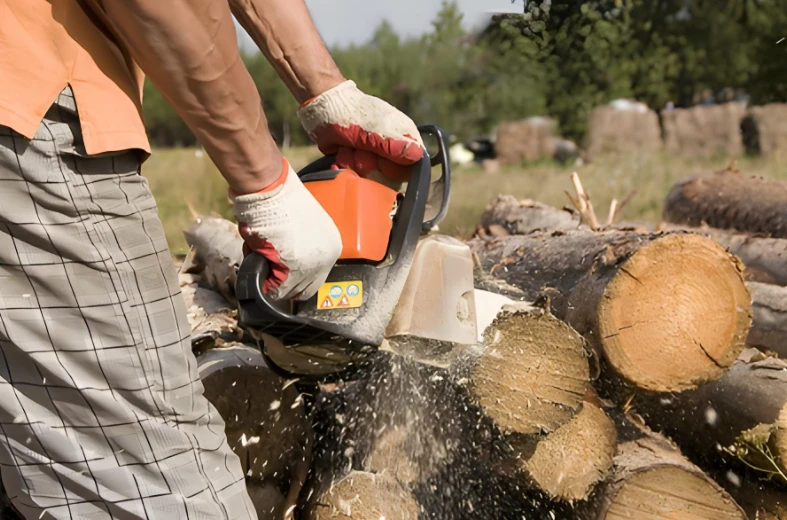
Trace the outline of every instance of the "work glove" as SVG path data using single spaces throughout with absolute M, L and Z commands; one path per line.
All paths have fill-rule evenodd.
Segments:
M 282 175 L 274 184 L 257 193 L 242 195 L 230 194 L 240 233 L 244 241 L 244 254 L 256 252 L 264 256 L 270 264 L 270 273 L 263 283 L 263 293 L 272 300 L 306 300 L 316 294 L 341 254 L 342 244 L 340 233 L 332 219 L 302 183 L 288 161 L 284 158 Z
M 304 128 L 323 154 L 336 156 L 336 163 L 339 167 L 351 169 L 362 176 L 372 178 L 397 190 L 408 178 L 411 170 L 409 166 L 421 159 L 424 152 L 424 144 L 416 125 L 409 117 L 385 101 L 362 92 L 353 81 L 347 80 L 302 104 L 298 111 L 298 116 Z

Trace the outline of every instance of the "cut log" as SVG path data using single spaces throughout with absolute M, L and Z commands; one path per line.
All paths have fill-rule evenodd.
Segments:
M 311 427 L 301 396 L 295 387 L 276 375 L 267 368 L 258 350 L 245 346 L 237 346 L 210 350 L 198 357 L 200 377 L 205 388 L 204 395 L 216 408 L 224 421 L 228 443 L 240 458 L 242 467 L 247 477 L 268 483 L 273 482 L 286 491 L 285 510 L 295 505 L 309 471 L 313 438 Z
M 781 238 L 772 238 L 753 236 L 745 234 L 725 232 L 717 229 L 698 228 L 696 232 L 707 234 L 726 248 L 733 254 L 740 258 L 746 267 L 746 276 L 748 280 L 779 285 L 787 287 L 787 239 Z
M 758 348 L 764 351 L 771 351 L 783 358 L 787 358 L 787 287 L 778 286 L 748 281 L 747 286 L 752 295 L 753 303 L 753 323 L 747 339 L 747 344 Z
M 739 470 L 736 457 L 780 480 L 774 463 L 783 465 L 787 458 L 787 447 L 783 441 L 784 430 L 779 421 L 787 412 L 787 361 L 763 355 L 756 349 L 750 348 L 745 351 L 726 374 L 716 381 L 703 385 L 696 389 L 657 399 L 651 396 L 635 395 L 630 404 L 648 423 L 673 439 L 687 456 L 703 467 Z M 765 449 L 769 450 L 770 457 L 763 456 Z
M 560 210 L 536 201 L 528 200 L 520 200 L 510 195 L 500 195 L 487 206 L 480 220 L 481 226 L 489 233 L 493 235 L 518 234 L 526 234 L 539 230 L 558 230 L 578 229 L 581 225 L 578 213 Z M 500 226 L 506 233 L 495 232 L 495 226 Z
M 470 242 L 484 271 L 521 290 L 525 299 L 532 301 L 544 293 L 549 296 L 552 312 L 586 337 L 606 363 L 620 382 L 656 392 L 682 391 L 719 378 L 743 350 L 752 319 L 751 297 L 745 285 L 740 262 L 710 238 L 682 232 L 649 234 L 623 230 L 597 232 L 579 231 L 541 233 Z
M 526 476 L 529 483 L 546 493 L 550 498 L 572 502 L 587 499 L 596 485 L 607 477 L 611 469 L 616 449 L 617 436 L 614 423 L 603 410 L 589 402 L 585 402 L 581 411 L 568 422 L 550 434 L 534 442 L 535 439 L 516 434 L 509 436 L 509 442 L 516 457 L 515 464 Z
M 775 352 L 787 358 L 787 290 L 770 284 L 787 285 L 787 239 L 762 238 L 713 228 L 687 228 L 662 222 L 659 226 L 645 225 L 649 230 L 694 232 L 712 238 L 742 260 L 745 265 L 744 273 L 753 301 L 753 322 L 747 338 L 747 345 Z M 504 226 L 514 234 L 520 234 L 516 223 L 520 221 L 527 222 L 527 232 L 534 229 L 561 230 L 576 229 L 579 225 L 577 220 L 567 220 L 572 214 L 552 207 L 528 201 L 521 201 L 509 196 L 500 196 L 491 204 L 482 218 L 483 230 L 495 225 Z M 619 229 L 631 229 L 636 225 L 632 224 Z
M 466 378 L 468 391 L 484 411 L 504 433 L 538 434 L 553 431 L 569 421 L 582 407 L 583 398 L 590 386 L 589 363 L 584 341 L 578 333 L 546 311 L 526 304 L 506 306 L 486 330 L 483 350 L 467 362 L 469 366 Z
M 613 226 L 621 230 L 638 230 L 642 232 L 665 231 L 689 231 L 705 235 L 715 240 L 740 259 L 746 266 L 745 275 L 748 280 L 787 286 L 787 239 L 771 238 L 704 226 L 695 228 L 664 222 L 657 224 L 629 222 Z M 580 229 L 589 229 L 586 224 L 581 223 L 576 213 L 527 200 L 520 201 L 510 196 L 500 196 L 493 201 L 482 216 L 479 233 L 488 236 L 506 236 L 512 234 L 526 234 L 537 230 L 550 231 L 566 231 Z
M 220 293 L 226 300 L 234 305 L 236 302 L 234 294 L 235 282 L 237 270 L 243 258 L 243 241 L 238 232 L 237 225 L 225 219 L 214 216 L 199 216 L 183 234 L 189 246 L 195 250 L 204 266 L 201 281 L 208 287 Z
M 675 184 L 666 197 L 663 214 L 663 219 L 668 222 L 693 226 L 707 225 L 715 228 L 736 230 L 741 232 L 758 233 L 776 238 L 787 238 L 787 182 L 747 175 L 728 168 L 720 171 L 698 175 L 682 180 Z
M 746 515 L 724 489 L 681 455 L 677 448 L 662 437 L 652 433 L 635 440 L 624 442 L 618 446 L 611 475 L 598 490 L 581 517 L 595 520 L 652 519 L 720 520 L 746 520 Z
M 310 520 L 348 519 L 357 520 L 417 520 L 420 508 L 413 495 L 390 475 L 353 471 L 313 499 L 313 501 L 307 508 L 305 519 Z

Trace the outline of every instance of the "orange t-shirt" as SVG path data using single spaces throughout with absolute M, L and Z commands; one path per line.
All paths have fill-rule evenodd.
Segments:
M 85 147 L 88 154 L 137 148 L 150 152 L 142 115 L 143 73 L 85 12 L 77 0 L 0 0 L 0 125 L 9 127 L 26 137 L 32 138 L 45 114 L 62 89 L 70 84 L 77 104 Z

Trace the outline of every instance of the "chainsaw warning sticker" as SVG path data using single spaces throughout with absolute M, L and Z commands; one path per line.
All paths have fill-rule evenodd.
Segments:
M 318 310 L 325 310 L 341 308 L 356 308 L 361 306 L 363 301 L 363 286 L 361 281 L 348 281 L 344 282 L 329 282 L 322 285 L 317 294 Z

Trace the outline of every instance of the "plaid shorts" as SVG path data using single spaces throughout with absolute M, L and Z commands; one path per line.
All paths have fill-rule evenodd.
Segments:
M 20 514 L 30 519 L 257 519 L 247 492 L 240 461 L 228 446 L 221 417 L 204 396 L 190 344 L 190 328 L 175 269 L 147 180 L 140 175 L 140 159 L 137 150 L 88 157 L 84 149 L 74 98 L 67 87 L 46 115 L 32 141 L 5 127 L 0 127 L 0 474 L 6 494 Z

